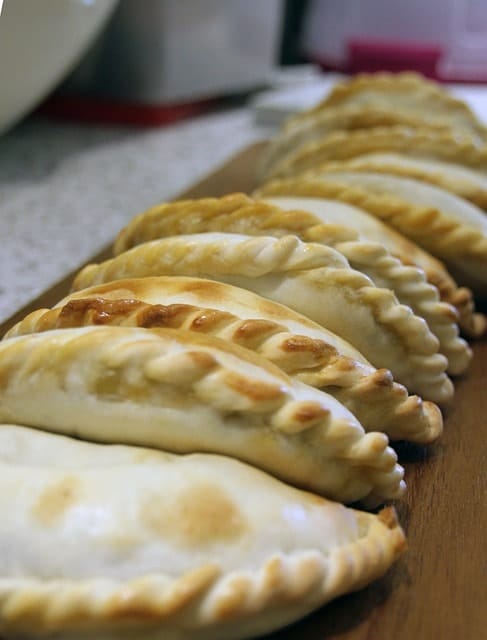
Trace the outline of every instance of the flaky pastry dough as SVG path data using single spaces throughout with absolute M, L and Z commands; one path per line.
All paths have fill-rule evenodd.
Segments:
M 339 595 L 360 588 L 383 574 L 404 550 L 406 540 L 391 507 L 376 515 L 355 510 L 288 486 L 247 465 L 222 456 L 203 454 L 179 456 L 136 447 L 97 445 L 12 425 L 0 426 L 0 507 L 5 516 L 0 523 L 0 535 L 5 553 L 0 574 L 0 633 L 3 637 L 136 638 L 143 640 L 238 640 L 269 632 L 300 618 Z
M 326 169 L 349 171 L 366 171 L 389 174 L 417 179 L 435 185 L 471 202 L 487 211 L 487 178 L 483 172 L 457 164 L 429 159 L 411 157 L 397 153 L 371 153 L 340 162 L 332 162 L 322 167 Z
M 26 335 L 0 342 L 0 421 L 17 423 L 102 442 L 134 444 L 153 447 L 178 453 L 211 452 L 239 458 L 294 484 L 342 501 L 366 499 L 369 504 L 398 496 L 403 491 L 402 471 L 384 433 L 370 432 L 366 434 L 357 419 L 340 403 L 329 395 L 290 378 L 266 359 L 248 350 L 214 337 L 176 329 L 144 329 L 129 327 L 95 327 L 91 326 Z
M 340 131 L 330 134 L 319 140 L 304 145 L 275 164 L 261 177 L 262 181 L 280 177 L 287 177 L 298 174 L 328 162 L 346 160 L 361 155 L 379 152 L 392 152 L 414 157 L 445 161 L 467 166 L 483 172 L 487 171 L 487 145 L 478 146 L 470 139 L 430 130 L 426 127 L 421 129 L 401 126 L 391 126 L 352 131 Z
M 389 225 L 405 236 L 421 244 L 422 228 L 441 226 L 442 232 L 449 229 L 439 211 L 429 208 L 420 208 L 409 203 L 395 195 L 380 195 L 364 187 L 349 184 L 344 180 L 339 180 L 335 174 L 318 169 L 313 172 L 308 172 L 299 177 L 273 181 L 264 185 L 257 194 L 269 196 L 284 194 L 292 194 L 298 196 L 327 198 L 345 203 L 361 209 Z M 457 310 L 459 324 L 465 334 L 472 337 L 478 337 L 484 334 L 486 329 L 486 320 L 484 315 L 476 312 L 472 293 L 468 288 L 456 286 L 455 281 L 450 278 L 435 279 L 434 284 L 439 288 L 442 299 L 453 305 Z M 452 242 L 456 236 L 452 233 Z M 434 243 L 434 236 L 430 242 Z
M 341 336 L 359 350 L 376 367 L 390 369 L 397 381 L 405 385 L 411 393 L 417 393 L 426 399 L 441 403 L 447 401 L 452 395 L 452 385 L 445 372 L 447 361 L 438 351 L 438 340 L 431 332 L 423 319 L 415 316 L 410 308 L 400 304 L 392 291 L 376 287 L 367 276 L 352 269 L 342 254 L 331 248 L 317 243 L 303 243 L 295 235 L 278 238 L 263 236 L 255 237 L 217 232 L 173 237 L 145 243 L 99 265 L 88 265 L 74 278 L 73 291 L 100 283 L 124 278 L 160 275 L 183 275 L 210 278 L 246 288 L 296 310 Z
M 171 276 L 116 281 L 86 289 L 67 297 L 52 310 L 40 309 L 30 314 L 7 334 L 7 338 L 27 333 L 95 324 L 128 326 L 181 328 L 219 337 L 255 351 L 269 359 L 294 378 L 325 391 L 343 403 L 358 419 L 366 431 L 384 431 L 391 439 L 430 443 L 442 433 L 442 416 L 436 405 L 408 395 L 407 390 L 394 381 L 389 371 L 376 369 L 354 348 L 334 334 L 289 309 L 243 289 L 208 280 Z
M 487 140 L 487 128 L 464 101 L 455 97 L 438 83 L 428 80 L 422 75 L 410 72 L 394 73 L 381 72 L 371 74 L 365 73 L 356 75 L 346 81 L 338 82 L 326 97 L 313 108 L 297 115 L 288 121 L 288 127 L 291 128 L 302 119 L 320 111 L 354 106 L 383 108 L 392 112 L 399 111 L 421 120 L 429 127 L 437 122 L 448 123 L 455 131 L 471 136 L 476 141 L 481 143 Z
M 232 194 L 226 197 L 163 204 L 137 216 L 121 233 L 117 241 L 117 250 L 132 246 L 136 243 L 167 236 L 212 231 L 220 231 L 253 235 L 272 235 L 277 237 L 294 233 L 303 241 L 319 242 L 335 248 L 346 257 L 352 268 L 366 274 L 379 287 L 392 289 L 401 303 L 409 305 L 417 315 L 425 319 L 429 327 L 440 343 L 439 351 L 447 357 L 449 374 L 460 374 L 465 372 L 471 360 L 472 354 L 466 342 L 459 337 L 456 310 L 450 305 L 440 301 L 438 290 L 427 282 L 423 271 L 403 264 L 379 243 L 360 239 L 358 233 L 327 219 L 319 200 L 300 199 L 273 201 L 279 206 L 259 201 L 255 201 L 241 194 Z M 230 212 L 227 200 L 242 200 L 242 206 Z

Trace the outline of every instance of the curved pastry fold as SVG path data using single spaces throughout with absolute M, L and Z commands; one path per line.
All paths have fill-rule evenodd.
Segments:
M 326 169 L 348 171 L 365 171 L 395 175 L 415 179 L 435 185 L 471 202 L 483 209 L 487 210 L 487 178 L 485 174 L 462 165 L 438 160 L 410 157 L 396 153 L 372 153 L 359 156 L 352 159 L 340 162 L 332 162 L 322 167 Z
M 5 553 L 0 574 L 0 633 L 8 637 L 36 637 L 55 636 L 86 638 L 132 637 L 170 640 L 239 639 L 270 632 L 300 618 L 339 595 L 360 588 L 383 574 L 404 550 L 405 538 L 391 507 L 374 516 L 295 489 L 247 465 L 222 456 L 203 454 L 180 456 L 135 447 L 91 444 L 12 425 L 0 426 L 0 508 L 13 516 L 0 521 L 0 536 Z
M 148 446 L 179 453 L 210 452 L 233 456 L 257 466 L 289 482 L 342 501 L 365 499 L 372 503 L 400 495 L 403 490 L 402 471 L 384 433 L 366 433 L 353 415 L 331 396 L 291 379 L 264 358 L 223 340 L 182 330 L 115 327 L 86 327 L 52 331 L 13 338 L 0 343 L 0 421 L 8 421 L 99 441 Z
M 294 378 L 325 391 L 336 398 L 354 414 L 366 431 L 384 431 L 392 440 L 406 440 L 426 444 L 437 438 L 442 433 L 442 416 L 436 405 L 409 395 L 404 387 L 394 382 L 390 372 L 373 368 L 358 351 L 337 336 L 289 309 L 242 289 L 213 281 L 172 276 L 117 281 L 89 288 L 69 296 L 51 310 L 43 309 L 32 313 L 14 327 L 5 337 L 13 337 L 27 333 L 95 324 L 128 326 L 181 328 L 215 336 L 255 351 L 269 359 Z
M 316 170 L 295 178 L 276 180 L 266 184 L 257 192 L 259 196 L 271 197 L 283 195 L 290 195 L 335 200 L 359 208 L 377 219 L 379 223 L 386 223 L 406 237 L 420 244 L 422 235 L 421 229 L 432 224 L 438 224 L 438 217 L 442 215 L 436 210 L 425 209 L 421 210 L 393 194 L 381 195 L 364 186 L 348 184 L 346 180 L 341 180 L 332 172 Z M 432 267 L 421 257 L 417 265 L 425 270 L 429 280 L 438 288 L 441 298 L 456 308 L 458 312 L 458 323 L 464 333 L 471 337 L 480 337 L 485 333 L 487 326 L 485 315 L 476 312 L 472 293 L 468 288 L 458 287 L 446 269 L 437 269 L 433 263 Z M 393 255 L 398 255 L 402 259 L 402 250 L 392 237 L 373 228 L 370 232 L 380 234 L 379 239 Z M 369 233 L 367 225 L 352 212 L 347 209 L 347 222 L 360 232 Z M 417 261 L 418 256 L 417 251 L 410 251 L 411 260 Z M 418 222 L 417 217 L 422 216 Z
M 233 194 L 220 199 L 208 199 L 164 204 L 136 217 L 121 233 L 117 241 L 116 250 L 132 246 L 136 243 L 167 236 L 214 231 L 280 236 L 294 233 L 303 241 L 319 242 L 333 247 L 346 257 L 352 268 L 366 274 L 377 286 L 394 291 L 399 301 L 411 307 L 415 314 L 425 319 L 432 332 L 439 340 L 439 351 L 445 355 L 448 361 L 448 374 L 460 374 L 465 372 L 471 360 L 472 354 L 466 342 L 458 336 L 457 315 L 453 307 L 440 301 L 438 290 L 427 282 L 423 270 L 405 266 L 379 243 L 360 239 L 355 231 L 329 221 L 326 217 L 326 212 L 319 200 L 301 199 L 275 199 L 273 204 L 254 201 L 241 194 Z M 226 200 L 242 200 L 242 206 L 229 213 Z M 201 203 L 201 211 L 196 207 Z
M 292 176 L 317 167 L 327 162 L 347 160 L 361 155 L 379 152 L 392 152 L 423 159 L 439 160 L 467 166 L 483 172 L 487 170 L 487 145 L 478 146 L 469 138 L 430 130 L 426 128 L 415 128 L 400 126 L 391 126 L 352 131 L 340 131 L 332 133 L 319 140 L 305 144 L 274 164 L 264 175 L 262 180 Z
M 393 203 L 403 203 L 402 215 L 395 212 L 392 207 L 383 213 L 383 219 L 437 257 L 444 261 L 453 275 L 459 282 L 468 286 L 479 296 L 487 296 L 487 217 L 480 209 L 444 190 L 417 180 L 390 175 L 362 172 L 322 171 L 318 169 L 314 174 L 318 176 L 329 176 L 334 180 L 350 187 L 357 187 L 367 192 L 372 200 L 375 197 L 391 199 Z
M 350 131 L 380 127 L 401 126 L 412 128 L 421 128 L 425 127 L 425 121 L 416 114 L 397 108 L 390 110 L 386 105 L 368 104 L 356 104 L 337 107 L 328 107 L 321 109 L 301 112 L 289 120 L 271 141 L 264 154 L 259 173 L 264 175 L 271 170 L 272 166 L 279 162 L 305 144 L 313 142 L 337 131 Z M 437 118 L 429 120 L 427 124 L 429 128 L 440 133 L 452 134 L 451 122 Z
M 434 127 L 440 124 L 447 124 L 458 133 L 462 133 L 481 143 L 487 140 L 487 129 L 465 102 L 455 97 L 438 83 L 428 80 L 419 74 L 410 72 L 394 73 L 381 72 L 370 74 L 358 74 L 347 80 L 337 83 L 325 98 L 314 107 L 290 119 L 287 124 L 288 128 L 292 128 L 303 120 L 330 108 L 341 109 L 354 107 L 381 108 L 392 113 L 397 111 L 423 122 L 426 127 Z
M 303 243 L 295 235 L 280 238 L 219 233 L 206 233 L 166 238 L 142 244 L 99 265 L 88 265 L 75 278 L 73 290 L 123 278 L 162 275 L 181 275 L 211 278 L 245 288 L 287 306 L 309 317 L 349 342 L 377 367 L 390 369 L 397 381 L 405 385 L 409 390 L 435 402 L 446 402 L 452 395 L 453 387 L 445 372 L 447 364 L 446 358 L 438 353 L 438 340 L 429 330 L 424 320 L 414 315 L 410 308 L 400 304 L 392 291 L 375 287 L 367 276 L 352 269 L 344 257 L 332 248 L 314 243 Z

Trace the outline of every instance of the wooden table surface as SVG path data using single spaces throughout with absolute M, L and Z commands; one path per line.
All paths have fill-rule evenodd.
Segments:
M 340 598 L 302 621 L 280 632 L 267 636 L 266 640 L 321 640 L 335 638 L 346 640 L 487 640 L 487 479 L 487 341 L 472 343 L 474 351 L 473 363 L 465 378 L 455 380 L 456 394 L 452 406 L 445 414 L 445 431 L 439 443 L 427 449 L 406 446 L 399 448 L 400 459 L 406 468 L 407 496 L 395 505 L 408 538 L 408 550 L 385 577 L 359 592 Z M 253 188 L 255 168 L 263 147 L 259 144 L 246 149 L 213 174 L 184 193 L 181 197 L 219 196 L 232 191 L 248 192 Z M 0 326 L 1 334 L 16 321 L 35 308 L 51 306 L 67 293 L 72 278 L 71 274 Z M 92 259 L 98 261 L 107 258 L 111 252 L 109 247 Z

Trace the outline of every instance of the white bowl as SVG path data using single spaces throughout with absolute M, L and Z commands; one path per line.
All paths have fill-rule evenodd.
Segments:
M 73 67 L 102 27 L 115 5 L 117 0 L 5 0 L 0 17 L 0 86 L 2 87 L 0 105 L 0 132 L 3 132 L 32 110 L 62 79 Z

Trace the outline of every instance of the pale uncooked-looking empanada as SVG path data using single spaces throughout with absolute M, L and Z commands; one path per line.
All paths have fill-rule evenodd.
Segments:
M 295 235 L 280 238 L 222 233 L 206 233 L 166 238 L 142 244 L 104 263 L 88 265 L 74 278 L 73 291 L 100 283 L 124 278 L 160 275 L 183 275 L 210 278 L 245 288 L 292 308 L 331 330 L 352 344 L 376 367 L 390 369 L 397 381 L 405 385 L 411 393 L 417 393 L 427 400 L 441 403 L 452 397 L 453 387 L 445 372 L 447 364 L 446 358 L 438 352 L 438 339 L 431 333 L 424 319 L 415 316 L 410 308 L 399 304 L 394 292 L 376 287 L 367 276 L 352 269 L 344 257 L 334 249 L 315 243 L 303 243 Z
M 358 589 L 383 575 L 405 548 L 405 538 L 391 506 L 376 515 L 358 511 L 293 488 L 247 465 L 226 457 L 206 454 L 179 456 L 136 447 L 92 444 L 3 423 L 0 427 L 0 538 L 3 552 L 0 567 L 0 634 L 4 637 L 42 637 L 165 640 L 238 640 L 264 634 L 293 622 L 341 594 Z
M 400 126 L 394 126 L 352 131 L 340 131 L 332 133 L 317 141 L 305 144 L 276 163 L 261 177 L 262 181 L 272 178 L 292 176 L 331 161 L 345 160 L 366 154 L 378 152 L 394 152 L 413 157 L 445 161 L 467 166 L 483 172 L 487 171 L 487 145 L 477 146 L 470 139 L 433 131 L 426 128 L 415 128 Z
M 274 164 L 295 151 L 304 144 L 316 141 L 336 131 L 350 131 L 362 129 L 400 125 L 410 127 L 424 127 L 424 121 L 415 114 L 399 109 L 392 110 L 383 105 L 346 105 L 342 107 L 328 107 L 324 109 L 305 111 L 292 118 L 288 126 L 284 126 L 271 141 L 269 145 L 264 152 L 259 171 L 263 174 L 269 171 Z M 428 122 L 428 128 L 441 132 L 452 133 L 451 123 L 444 120 L 433 119 Z
M 240 288 L 210 280 L 169 276 L 116 281 L 92 287 L 70 295 L 51 310 L 41 309 L 32 313 L 12 328 L 6 338 L 33 332 L 95 324 L 131 326 L 180 328 L 216 336 L 258 352 L 276 364 L 294 378 L 325 391 L 343 403 L 358 419 L 366 431 L 384 431 L 391 439 L 430 443 L 442 433 L 442 416 L 437 406 L 416 396 L 408 396 L 406 388 L 394 382 L 390 371 L 373 368 L 358 351 L 337 336 L 290 309 Z
M 0 342 L 0 422 L 13 422 L 97 441 L 148 446 L 179 453 L 208 452 L 229 455 L 251 463 L 289 482 L 342 501 L 365 499 L 371 503 L 398 496 L 403 491 L 402 470 L 385 434 L 372 432 L 366 434 L 357 419 L 339 402 L 327 394 L 290 378 L 266 359 L 248 350 L 216 338 L 182 330 L 92 326 L 81 328 L 56 330 L 13 338 Z
M 428 253 L 418 254 L 413 243 L 411 250 L 399 239 L 404 238 L 408 242 L 407 236 L 418 238 L 420 234 L 419 225 L 414 224 L 409 235 L 404 220 L 408 213 L 412 216 L 413 223 L 418 211 L 403 200 L 392 196 L 381 196 L 373 193 L 366 189 L 337 180 L 333 174 L 317 171 L 293 178 L 275 180 L 265 184 L 258 190 L 257 195 L 266 197 L 284 195 L 289 195 L 329 199 L 336 203 L 342 203 L 354 209 L 344 211 L 348 224 L 367 237 L 370 233 L 386 246 L 390 252 L 405 261 L 404 252 L 408 253 L 412 262 L 425 270 L 429 280 L 438 287 L 441 298 L 455 307 L 458 312 L 458 322 L 464 333 L 472 338 L 482 336 L 486 330 L 486 319 L 484 315 L 476 312 L 472 293 L 468 288 L 458 287 L 442 263 L 432 257 L 432 263 Z M 403 230 L 404 235 L 395 230 L 391 221 L 397 217 L 397 228 Z M 379 228 L 369 222 L 375 221 L 379 224 Z M 335 211 L 341 213 L 339 207 Z M 391 235 L 390 231 L 397 236 Z
M 487 176 L 483 173 L 474 169 L 457 164 L 430 159 L 412 157 L 395 153 L 384 153 L 367 154 L 339 162 L 333 162 L 323 168 L 358 171 L 368 171 L 378 173 L 384 173 L 417 179 L 440 187 L 460 197 L 470 201 L 485 210 L 487 209 Z
M 211 198 L 162 204 L 136 216 L 119 235 L 116 244 L 116 251 L 133 246 L 137 241 L 142 242 L 168 236 L 213 231 L 244 233 L 250 235 L 265 235 L 282 236 L 294 233 L 304 241 L 319 242 L 335 248 L 346 257 L 352 268 L 366 274 L 379 287 L 391 289 L 402 304 L 409 305 L 416 315 L 424 318 L 432 332 L 439 340 L 439 351 L 445 355 L 448 361 L 448 373 L 457 375 L 465 372 L 471 360 L 472 354 L 466 342 L 459 337 L 456 310 L 450 305 L 440 301 L 437 288 L 428 283 L 422 270 L 404 265 L 380 243 L 360 239 L 358 233 L 325 218 L 327 207 L 317 199 L 274 199 L 275 206 L 237 193 L 220 198 Z M 227 200 L 241 200 L 242 206 L 229 213 Z
M 313 108 L 298 114 L 287 123 L 290 128 L 301 120 L 315 113 L 332 108 L 359 107 L 381 107 L 392 112 L 398 111 L 415 117 L 427 126 L 435 126 L 435 123 L 448 123 L 456 132 L 468 135 L 481 143 L 487 140 L 487 129 L 465 102 L 455 97 L 438 83 L 427 79 L 419 74 L 409 72 L 397 73 L 382 72 L 370 74 L 366 73 L 356 75 L 345 81 L 338 82 L 324 99 Z
M 344 171 L 324 171 L 317 169 L 313 175 L 327 177 L 352 187 L 358 187 L 368 193 L 371 198 L 375 196 L 395 199 L 404 203 L 406 208 L 399 215 L 390 207 L 384 211 L 383 219 L 446 263 L 447 267 L 459 283 L 467 285 L 479 296 L 487 296 L 487 216 L 476 206 L 438 187 L 414 179 L 379 173 Z

